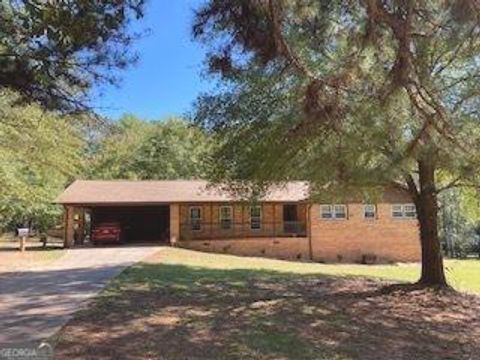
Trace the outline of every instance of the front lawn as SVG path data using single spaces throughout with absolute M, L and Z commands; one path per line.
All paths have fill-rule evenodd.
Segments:
M 210 269 L 254 269 L 296 274 L 316 274 L 346 276 L 345 275 L 375 277 L 391 280 L 413 282 L 419 279 L 420 271 L 420 264 L 372 265 L 342 264 L 324 264 L 289 261 L 284 261 L 269 259 L 202 253 L 180 249 L 167 248 L 160 256 L 162 263 L 167 264 L 192 266 Z M 480 293 L 480 259 L 471 259 L 469 260 L 446 260 L 445 263 L 448 280 L 453 287 L 458 290 L 473 293 Z
M 385 266 L 323 265 L 209 254 L 179 249 L 166 248 L 147 261 L 130 268 L 120 276 L 86 309 L 80 312 L 58 335 L 56 353 L 59 359 L 111 358 L 134 359 L 378 359 L 472 359 L 480 353 L 480 318 L 478 314 L 480 297 L 450 292 L 438 294 L 425 290 L 407 291 L 403 290 L 385 291 L 386 280 L 372 279 L 338 274 L 375 275 L 406 280 L 415 278 L 417 270 L 413 265 Z M 467 284 L 468 278 L 479 266 L 478 260 L 466 262 L 449 262 L 451 278 L 472 289 L 478 289 L 478 285 Z

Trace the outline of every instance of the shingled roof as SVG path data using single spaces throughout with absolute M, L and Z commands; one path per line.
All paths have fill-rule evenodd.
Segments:
M 201 180 L 150 181 L 134 181 L 116 180 L 112 181 L 90 180 L 76 180 L 54 201 L 59 204 L 104 205 L 113 204 L 117 205 L 124 204 L 156 204 L 181 202 L 229 202 L 240 200 L 227 193 L 207 187 L 208 182 Z M 280 186 L 273 186 L 261 200 L 272 202 L 293 202 L 305 200 L 308 195 L 308 186 L 306 182 L 290 182 Z

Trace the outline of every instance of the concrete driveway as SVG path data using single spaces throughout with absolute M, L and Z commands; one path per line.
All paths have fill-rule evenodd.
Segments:
M 114 277 L 127 267 L 139 261 L 160 249 L 160 246 L 127 246 L 123 247 L 95 248 L 82 248 L 68 250 L 66 254 L 59 259 L 42 267 L 20 272 L 0 274 L 0 344 L 24 343 L 40 341 L 53 335 L 83 306 L 95 295 Z

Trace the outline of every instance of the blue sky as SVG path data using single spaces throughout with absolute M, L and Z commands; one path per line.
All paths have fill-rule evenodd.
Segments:
M 201 4 L 202 0 L 148 0 L 145 17 L 133 25 L 134 30 L 149 29 L 150 34 L 140 40 L 136 43 L 135 48 L 140 58 L 138 63 L 120 74 L 122 79 L 119 88 L 104 86 L 94 91 L 93 102 L 97 112 L 103 115 L 116 119 L 125 113 L 132 113 L 146 119 L 159 119 L 172 115 L 181 115 L 190 110 L 192 103 L 200 92 L 211 87 L 208 81 L 201 79 L 202 64 L 206 50 L 199 44 L 192 40 L 190 30 L 193 19 L 193 10 Z

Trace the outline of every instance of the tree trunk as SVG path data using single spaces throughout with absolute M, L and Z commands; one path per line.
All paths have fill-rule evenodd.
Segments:
M 420 228 L 420 232 L 422 259 L 422 267 L 421 276 L 419 283 L 423 285 L 441 287 L 447 287 L 447 283 L 444 270 L 443 260 L 438 232 L 438 209 L 437 196 L 435 184 L 435 167 L 432 161 L 423 159 L 418 162 L 419 178 L 419 188 L 415 198 L 415 202 Z

